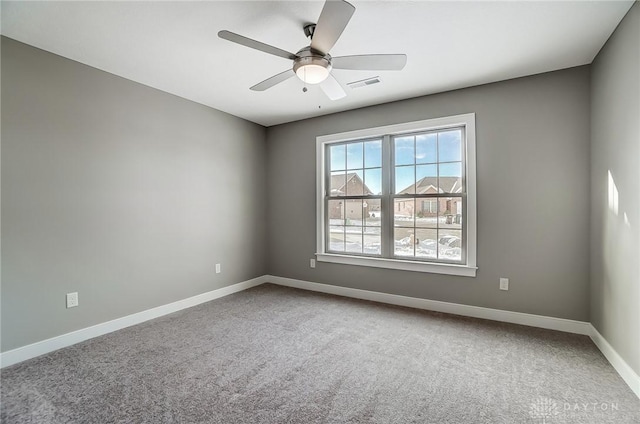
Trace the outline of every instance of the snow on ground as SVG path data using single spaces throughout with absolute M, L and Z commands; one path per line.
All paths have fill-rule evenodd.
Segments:
M 418 218 L 406 217 L 395 217 L 395 224 L 394 231 L 395 235 L 394 252 L 396 256 L 454 260 L 461 260 L 461 239 L 462 233 L 460 224 L 447 224 L 446 217 L 441 216 L 439 220 L 435 217 Z M 374 218 L 368 218 L 364 220 L 350 219 L 345 220 L 337 219 L 330 219 L 330 241 L 329 250 L 337 252 L 360 253 L 375 255 L 381 255 L 380 216 Z

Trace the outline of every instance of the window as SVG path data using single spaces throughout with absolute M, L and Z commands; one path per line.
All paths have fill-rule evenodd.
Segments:
M 367 254 L 379 256 L 381 252 L 381 230 L 382 158 L 382 139 L 343 143 L 337 143 L 326 146 L 330 175 L 327 176 L 327 182 L 330 186 L 330 193 L 326 196 L 328 225 L 327 240 L 327 251 L 339 253 Z
M 469 276 L 475 276 L 476 229 L 475 166 L 475 114 L 462 115 L 317 137 L 318 180 L 317 257 L 319 261 Z
M 429 214 L 433 215 L 437 214 L 438 210 L 437 208 L 438 202 L 437 200 L 423 200 L 421 204 L 421 210 L 419 211 L 419 215 L 421 212 L 422 216 L 421 218 Z

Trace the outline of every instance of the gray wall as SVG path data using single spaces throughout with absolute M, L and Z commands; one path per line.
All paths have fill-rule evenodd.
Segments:
M 596 58 L 592 66 L 591 147 L 591 321 L 596 328 L 636 372 L 640 375 L 640 4 L 636 3 L 629 12 Z M 608 172 L 611 174 L 618 192 L 618 213 L 609 207 Z
M 266 272 L 265 128 L 255 124 L 2 37 L 2 352 L 7 350 L 259 276 Z M 65 292 L 79 291 L 80 307 L 65 310 Z M 222 274 L 214 274 L 214 264 L 222 263 Z
M 585 66 L 571 69 L 341 113 L 268 128 L 269 256 L 269 274 L 355 288 L 578 320 L 589 320 L 589 69 Z M 478 227 L 478 272 L 475 278 L 387 270 L 319 262 L 315 270 L 308 265 L 315 252 L 315 136 L 364 128 L 465 113 L 476 112 L 477 138 Z M 499 291 L 499 277 L 509 277 L 511 285 L 509 292 Z

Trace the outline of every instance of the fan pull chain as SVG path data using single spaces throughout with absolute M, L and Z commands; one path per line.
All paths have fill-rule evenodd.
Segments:
M 308 90 L 306 86 L 306 67 L 304 67 L 303 70 L 304 75 L 303 84 L 303 90 L 302 88 L 303 93 L 306 93 Z

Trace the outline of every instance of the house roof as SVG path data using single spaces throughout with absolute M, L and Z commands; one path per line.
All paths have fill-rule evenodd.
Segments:
M 459 177 L 425 177 L 415 182 L 417 183 L 409 186 L 402 190 L 399 194 L 413 194 L 415 187 L 415 194 L 442 193 L 459 193 L 462 191 L 461 180 Z
M 363 185 L 364 195 L 370 195 L 374 194 L 364 183 L 357 173 L 351 172 L 346 174 L 346 179 L 342 177 L 345 174 L 331 175 L 331 191 L 333 195 L 339 194 L 343 195 L 346 194 L 345 186 L 353 179 L 355 178 L 357 183 L 358 182 Z

